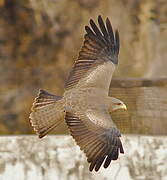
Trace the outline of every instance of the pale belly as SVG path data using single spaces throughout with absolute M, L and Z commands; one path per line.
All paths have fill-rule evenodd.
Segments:
M 107 104 L 108 98 L 107 94 L 104 93 L 103 90 L 95 88 L 87 88 L 85 89 L 68 91 L 64 93 L 64 97 L 66 104 L 65 102 L 65 107 L 67 111 L 85 111 L 88 109 L 96 109 L 107 108 L 108 106 L 108 102 Z

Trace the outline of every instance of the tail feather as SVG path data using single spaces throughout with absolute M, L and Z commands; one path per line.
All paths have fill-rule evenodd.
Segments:
M 60 124 L 62 122 L 63 122 L 65 115 L 63 98 L 60 96 L 56 96 L 47 92 L 48 91 L 40 90 L 37 99 L 36 97 L 32 107 L 32 111 L 30 115 L 30 122 L 36 132 L 41 139 L 43 137 L 54 128 Z

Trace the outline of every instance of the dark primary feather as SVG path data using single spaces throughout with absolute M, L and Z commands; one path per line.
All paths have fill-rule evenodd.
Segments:
M 112 27 L 110 22 L 108 18 L 106 20 L 106 24 L 109 36 L 110 40 L 110 43 L 114 44 L 114 35 Z
M 116 48 L 116 53 L 119 53 L 120 43 L 118 30 L 116 30 L 115 35 L 115 41 L 117 45 Z
M 90 22 L 90 26 L 85 26 L 86 33 L 84 37 L 84 43 L 79 53 L 79 56 L 72 69 L 66 82 L 65 87 L 66 89 L 74 86 L 78 83 L 80 79 L 85 77 L 87 74 L 88 70 L 89 70 L 93 67 L 108 61 L 110 61 L 115 64 L 118 64 L 119 44 L 119 36 L 118 31 L 115 32 L 115 36 L 110 22 L 110 21 L 107 17 L 106 22 L 106 26 L 101 16 L 99 16 L 98 18 L 98 22 L 99 28 L 91 18 Z
M 85 55 L 90 55 L 90 57 L 88 56 L 90 59 L 91 57 L 91 49 L 87 47 L 87 43 L 88 44 L 92 46 L 96 51 L 96 59 L 101 59 L 105 61 L 110 60 L 115 64 L 118 64 L 119 45 L 119 37 L 118 32 L 117 30 L 114 37 L 114 35 L 112 27 L 109 19 L 107 17 L 106 22 L 106 26 L 101 16 L 98 17 L 98 22 L 100 29 L 97 26 L 91 18 L 90 23 L 90 28 L 89 26 L 85 26 L 85 29 L 87 33 L 85 36 L 86 42 L 82 48 L 78 59 L 85 59 L 83 52 L 85 52 Z M 95 47 L 95 46 L 93 43 L 91 44 L 91 40 L 92 41 L 99 46 L 99 48 Z
M 104 162 L 104 168 L 107 168 L 111 162 L 111 160 L 117 160 L 119 155 L 119 153 L 124 153 L 122 144 L 120 138 L 120 133 L 118 129 L 114 127 L 110 129 L 105 129 L 101 127 L 100 127 L 93 131 L 88 128 L 91 128 L 87 125 L 85 125 L 84 121 L 80 119 L 75 115 L 71 113 L 67 112 L 66 115 L 65 119 L 68 126 L 71 134 L 75 140 L 78 145 L 79 145 L 81 150 L 83 150 L 87 157 L 87 160 L 90 164 L 89 170 L 91 171 L 93 170 L 98 171 Z M 98 127 L 94 124 L 93 125 L 94 127 Z

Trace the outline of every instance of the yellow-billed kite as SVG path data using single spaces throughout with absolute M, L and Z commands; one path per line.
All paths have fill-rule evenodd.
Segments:
M 115 98 L 108 96 L 109 88 L 113 73 L 115 68 L 118 63 L 119 46 L 119 34 L 117 30 L 114 35 L 110 21 L 107 17 L 105 25 L 102 18 L 99 15 L 98 20 L 99 28 L 91 18 L 90 22 L 90 26 L 85 26 L 86 33 L 84 37 L 84 43 L 82 47 L 77 60 L 73 66 L 65 85 L 65 91 L 63 96 L 55 96 L 43 90 L 40 91 L 38 96 L 33 104 L 32 111 L 30 118 L 31 123 L 34 129 L 39 136 L 41 138 L 46 135 L 49 131 L 58 126 L 64 119 L 72 136 L 80 147 L 81 151 L 82 149 L 87 156 L 87 160 L 90 164 L 90 171 L 94 170 L 98 171 L 104 161 L 104 168 L 107 168 L 112 160 L 117 160 L 119 153 L 124 153 L 123 147 L 120 138 L 121 135 L 110 115 L 114 111 L 120 109 L 126 109 L 126 105 L 121 101 Z

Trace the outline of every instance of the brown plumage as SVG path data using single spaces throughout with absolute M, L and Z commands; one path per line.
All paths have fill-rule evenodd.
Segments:
M 84 37 L 85 39 L 77 60 L 74 64 L 65 85 L 65 91 L 62 97 L 53 95 L 43 90 L 41 90 L 33 105 L 31 114 L 30 115 L 30 120 L 33 127 L 41 139 L 45 135 L 51 130 L 65 120 L 66 123 L 72 136 L 80 147 L 80 149 L 84 151 L 90 164 L 90 171 L 94 170 L 98 171 L 103 163 L 104 168 L 107 168 L 112 160 L 117 160 L 120 153 L 124 153 L 123 147 L 120 139 L 121 135 L 111 118 L 110 113 L 118 109 L 126 109 L 125 103 L 115 98 L 108 96 L 108 93 L 111 80 L 115 67 L 118 63 L 119 45 L 119 35 L 117 30 L 114 35 L 110 21 L 107 17 L 105 25 L 100 15 L 98 18 L 99 29 L 92 19 L 90 22 L 90 26 L 85 26 L 86 33 Z

